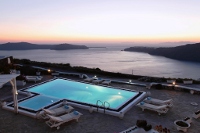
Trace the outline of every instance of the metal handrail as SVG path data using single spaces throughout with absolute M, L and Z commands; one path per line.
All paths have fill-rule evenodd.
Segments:
M 99 102 L 103 105 L 100 105 L 103 107 L 104 106 L 102 101 L 98 100 L 97 100 L 96 104 L 97 108 L 97 113 L 98 111 L 99 106 L 100 107 L 98 104 Z
M 110 104 L 106 101 L 103 102 L 105 103 L 101 102 L 103 101 L 97 100 L 96 104 L 97 108 L 97 113 L 99 108 L 99 107 L 103 107 L 104 111 L 104 115 L 105 114 L 105 110 L 110 107 Z M 98 104 L 100 101 L 101 105 L 101 106 Z M 106 108 L 106 103 L 108 106 Z
M 106 109 L 110 107 L 110 104 L 106 101 L 105 100 L 103 105 L 104 107 L 104 115 L 105 113 L 105 109 Z M 104 106 L 106 105 L 107 102 L 108 107 Z

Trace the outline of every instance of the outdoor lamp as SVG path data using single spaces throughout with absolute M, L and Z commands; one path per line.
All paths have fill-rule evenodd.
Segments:
M 173 87 L 171 88 L 175 89 L 175 82 L 176 81 L 172 82 Z

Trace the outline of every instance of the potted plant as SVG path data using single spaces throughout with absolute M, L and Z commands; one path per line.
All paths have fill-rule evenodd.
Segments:
M 178 131 L 179 130 L 180 131 L 187 132 L 187 130 L 190 126 L 191 125 L 187 122 L 182 120 L 177 120 L 173 123 L 176 125 Z
M 40 76 L 41 74 L 40 70 L 39 72 L 38 70 L 36 73 L 37 76 Z
M 200 117 L 200 110 L 199 110 L 197 111 L 193 114 L 193 117 L 196 119 Z

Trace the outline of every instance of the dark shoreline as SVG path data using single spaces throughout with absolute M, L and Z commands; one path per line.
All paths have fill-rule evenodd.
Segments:
M 172 59 L 183 61 L 198 62 L 199 64 L 200 60 L 200 43 L 197 43 L 193 44 L 189 44 L 173 47 L 161 47 L 157 48 L 151 47 L 132 47 L 124 49 L 124 51 L 135 52 L 142 52 L 147 53 L 151 55 L 162 56 Z
M 37 71 L 39 71 L 43 74 L 49 74 L 46 70 L 36 69 L 37 68 L 32 68 L 32 66 L 42 67 L 47 69 L 51 69 L 51 72 L 59 71 L 63 71 L 71 73 L 79 73 L 91 75 L 95 75 L 102 76 L 110 78 L 120 78 L 136 80 L 148 82 L 165 82 L 168 80 L 172 80 L 170 79 L 176 80 L 177 83 L 183 83 L 183 80 L 193 80 L 194 85 L 195 84 L 199 84 L 200 82 L 192 79 L 174 78 L 155 77 L 154 77 L 138 75 L 125 74 L 117 72 L 118 73 L 112 72 L 104 71 L 99 68 L 89 68 L 81 66 L 76 66 L 72 67 L 69 63 L 64 64 L 62 63 L 57 63 L 41 62 L 33 61 L 26 59 L 13 59 L 14 64 L 19 64 L 24 66 L 18 67 L 20 66 L 14 66 L 14 68 L 21 71 L 21 74 L 28 75 L 35 75 Z
M 48 44 L 34 44 L 26 42 L 21 42 L 13 43 L 7 42 L 9 43 L 1 44 L 0 45 L 0 49 L 3 50 L 30 50 L 43 49 L 58 50 L 65 50 L 80 49 L 90 49 L 87 46 L 83 45 L 76 45 L 64 43 L 65 44 L 50 44 L 52 45 Z

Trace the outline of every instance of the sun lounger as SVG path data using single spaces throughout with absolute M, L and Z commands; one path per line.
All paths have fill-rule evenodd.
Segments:
M 57 116 L 63 114 L 68 113 L 72 110 L 75 109 L 69 105 L 65 105 L 54 109 L 43 109 L 43 113 L 40 115 L 43 119 L 47 119 L 48 118 L 47 114 L 51 115 L 52 116 Z
M 136 105 L 141 108 L 142 108 L 142 110 L 143 112 L 145 108 L 146 109 L 158 112 L 159 116 L 161 113 L 167 113 L 168 110 L 167 105 L 157 105 L 159 106 L 151 104 L 143 102 L 141 102 Z
M 104 81 L 100 84 L 108 85 L 112 82 L 110 80 L 106 80 Z
M 58 72 L 54 72 L 50 74 L 53 76 L 59 76 L 59 73 Z
M 92 82 L 90 81 L 94 80 L 94 78 L 88 78 L 84 79 L 84 81 L 88 82 Z
M 92 80 L 92 83 L 97 84 L 98 84 L 104 81 L 105 80 L 98 79 L 96 80 Z
M 147 97 L 144 101 L 144 102 L 152 104 L 161 105 L 167 105 L 168 107 L 172 107 L 173 106 L 172 99 L 166 100 L 162 100 L 149 97 Z
M 36 82 L 42 80 L 43 77 L 41 76 L 25 76 L 26 81 L 30 81 L 28 82 L 32 81 Z
M 65 123 L 72 120 L 76 120 L 78 123 L 78 120 L 82 114 L 81 113 L 77 111 L 73 111 L 73 112 L 66 114 L 65 114 L 61 116 L 56 116 L 58 117 L 54 116 L 48 115 L 50 119 L 47 121 L 46 122 L 47 125 L 52 128 L 55 127 L 58 129 L 59 129 L 61 124 Z

